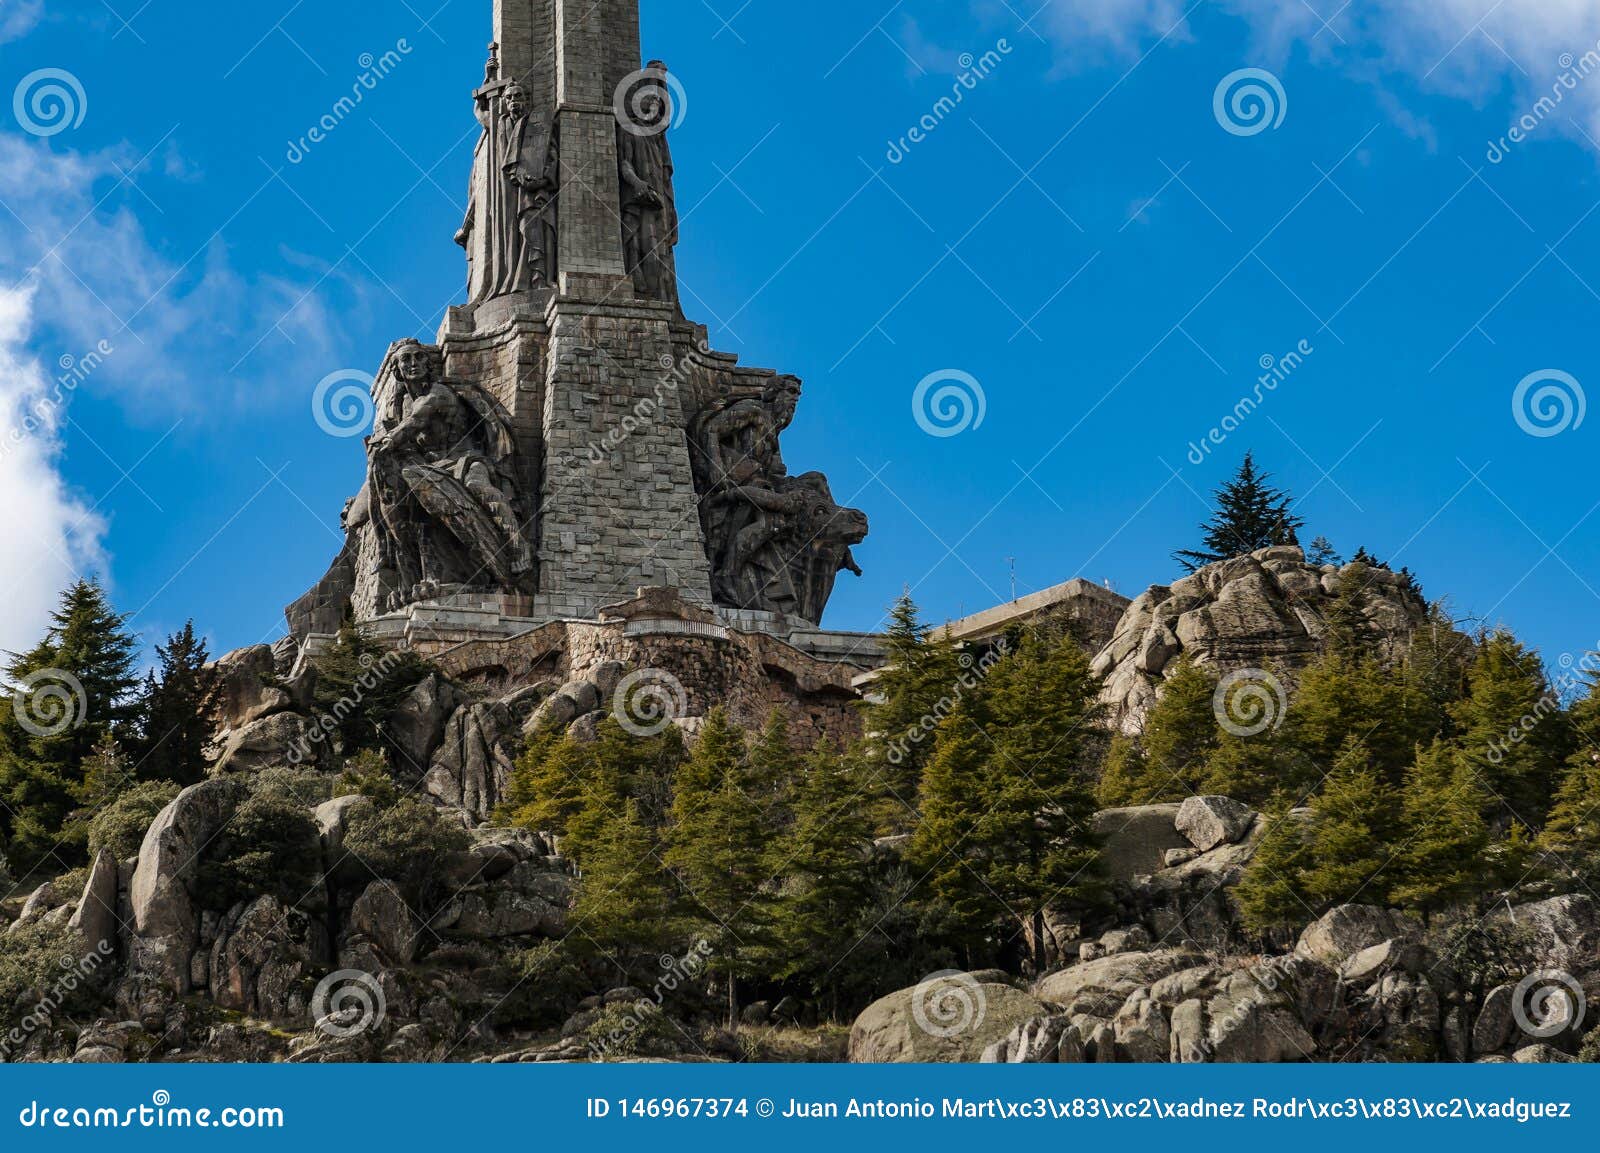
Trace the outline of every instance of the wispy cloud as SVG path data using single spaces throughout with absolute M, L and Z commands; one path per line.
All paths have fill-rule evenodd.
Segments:
M 1564 71 L 1600 43 L 1600 0 L 1353 0 L 1348 5 L 1336 0 L 1210 0 L 1206 9 L 1225 11 L 1249 23 L 1261 61 L 1284 58 L 1297 47 L 1323 63 L 1347 66 L 1363 79 L 1376 82 L 1381 76 L 1404 77 L 1422 89 L 1478 102 L 1507 89 L 1530 101 L 1549 92 Z M 1137 55 L 1162 36 L 1189 39 L 1195 3 L 1184 0 L 1052 0 L 1036 25 L 1054 35 L 1065 58 L 1086 53 Z M 1575 124 L 1600 139 L 1600 79 L 1599 75 L 1584 82 L 1567 96 Z M 1409 119 L 1405 130 L 1418 134 L 1418 122 Z
M 5 0 L 0 6 L 0 44 L 21 38 L 31 31 L 43 17 L 43 0 Z

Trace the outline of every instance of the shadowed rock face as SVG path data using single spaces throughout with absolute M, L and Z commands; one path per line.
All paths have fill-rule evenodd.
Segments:
M 1140 733 L 1162 682 L 1183 655 L 1222 674 L 1245 668 L 1270 668 L 1290 675 L 1322 651 L 1327 610 L 1349 568 L 1310 565 L 1299 548 L 1279 546 L 1211 565 L 1169 586 L 1153 586 L 1129 606 L 1108 645 L 1096 656 L 1095 671 L 1106 678 L 1104 698 L 1110 709 L 1110 722 L 1129 735 Z M 1403 576 L 1383 569 L 1362 568 L 1361 610 L 1369 630 L 1387 657 L 1400 654 L 1425 618 L 1428 607 Z

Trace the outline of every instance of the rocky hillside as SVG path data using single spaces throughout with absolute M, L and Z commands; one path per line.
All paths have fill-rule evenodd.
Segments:
M 1398 912 L 1365 905 L 1343 905 L 1310 922 L 1277 953 L 1262 953 L 1241 930 L 1232 892 L 1264 831 L 1267 819 L 1222 797 L 1197 797 L 1179 804 L 1104 811 L 1098 818 L 1119 876 L 1116 927 L 1052 926 L 1059 966 L 1028 983 L 995 971 L 941 974 L 878 1001 L 859 1016 L 848 1046 L 853 1061 L 1116 1062 L 1479 1061 L 1572 1061 L 1600 993 L 1600 906 L 1589 896 L 1563 896 L 1505 906 L 1486 918 L 1445 916 L 1429 926 Z

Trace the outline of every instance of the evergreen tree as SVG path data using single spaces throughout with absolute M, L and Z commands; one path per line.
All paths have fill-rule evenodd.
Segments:
M 611 816 L 585 856 L 580 885 L 571 915 L 576 947 L 592 949 L 619 969 L 619 980 L 625 984 L 653 970 L 655 958 L 672 943 L 669 913 L 672 903 L 672 884 L 664 869 L 655 832 L 643 820 L 638 802 L 629 799 Z
M 1485 861 L 1491 840 L 1489 829 L 1483 818 L 1484 796 L 1471 772 L 1452 747 L 1440 741 L 1419 752 L 1416 763 L 1407 774 L 1402 801 L 1405 846 L 1399 863 L 1403 880 L 1393 889 L 1393 900 L 1404 907 L 1430 912 L 1457 904 L 1491 888 L 1494 879 L 1486 874 Z
M 1301 674 L 1299 687 L 1277 742 L 1296 764 L 1294 788 L 1313 786 L 1331 767 L 1351 741 L 1358 741 L 1368 750 L 1373 763 L 1388 784 L 1396 788 L 1414 759 L 1416 746 L 1429 744 L 1438 734 L 1438 714 L 1429 701 L 1422 699 L 1402 670 L 1389 670 L 1376 660 L 1337 649 L 1312 662 Z
M 388 649 L 365 637 L 354 626 L 346 626 L 328 651 L 316 659 L 317 674 L 314 696 L 317 711 L 335 722 L 332 753 L 349 756 L 362 749 L 382 749 L 393 758 L 404 756 L 403 750 L 386 739 L 383 727 L 413 688 L 429 674 L 428 665 L 413 652 Z M 401 765 L 403 772 L 421 774 L 427 771 L 427 765 Z
M 205 643 L 196 636 L 192 621 L 156 649 L 159 668 L 148 675 L 141 704 L 138 775 L 142 780 L 171 781 L 184 786 L 202 781 L 207 771 L 206 746 L 216 726 L 221 687 L 216 672 L 208 667 L 209 657 Z
M 820 746 L 810 758 L 793 794 L 793 824 L 779 844 L 777 868 L 785 878 L 774 927 L 781 964 L 776 968 L 779 978 L 801 980 L 813 994 L 826 994 L 835 1020 L 838 1016 L 841 985 L 847 976 L 839 971 L 856 939 L 851 933 L 855 920 L 871 899 L 871 867 L 868 852 L 874 830 L 861 801 L 866 786 L 864 769 L 858 755 L 842 755 Z
M 1588 876 L 1600 869 L 1600 749 L 1586 743 L 1570 759 L 1554 799 L 1554 805 L 1539 839 L 1541 846 L 1554 853 L 1569 870 L 1581 876 Z
M 974 919 L 970 927 L 976 933 L 995 921 L 995 898 L 1031 934 L 1036 972 L 1044 970 L 1044 919 L 1047 905 L 1091 906 L 1103 898 L 1103 882 L 1097 869 L 1099 848 L 1090 828 L 1096 807 L 1091 788 L 1094 766 L 1103 755 L 1105 740 L 1098 726 L 1104 710 L 1097 698 L 1101 685 L 1083 648 L 1069 641 L 1048 644 L 1031 635 L 991 669 L 983 690 L 965 702 L 939 732 L 939 746 L 924 786 L 924 820 L 912 842 L 912 859 L 927 865 L 933 892 Z M 976 878 L 988 907 L 963 875 Z
M 1490 795 L 1491 820 L 1503 826 L 1513 820 L 1531 828 L 1542 826 L 1564 762 L 1571 752 L 1570 729 L 1563 716 L 1562 702 L 1550 686 L 1537 653 L 1525 649 L 1509 632 L 1499 631 L 1483 637 L 1469 672 L 1469 693 L 1453 710 L 1461 748 Z
M 1184 656 L 1161 687 L 1159 697 L 1146 718 L 1143 735 L 1137 743 L 1122 735 L 1114 737 L 1096 793 L 1098 802 L 1105 807 L 1152 804 L 1183 799 L 1200 792 L 1208 771 L 1207 763 L 1217 746 L 1221 733 L 1216 719 L 1213 699 L 1217 684 L 1216 679 Z
M 697 744 L 678 776 L 666 860 L 683 886 L 687 927 L 710 946 L 708 969 L 726 982 L 729 1028 L 738 1024 L 739 981 L 756 973 L 770 946 L 770 901 L 764 889 L 768 881 L 766 835 L 758 806 L 750 801 L 755 782 L 742 734 L 733 726 L 724 708 L 709 713 Z
M 1342 559 L 1329 539 L 1323 535 L 1318 535 L 1311 543 L 1306 554 L 1307 562 L 1314 566 L 1320 567 L 1328 565 L 1342 565 Z
M 1235 891 L 1235 895 L 1246 927 L 1258 933 L 1295 928 L 1305 924 L 1316 916 L 1307 899 L 1300 878 L 1309 857 L 1309 814 L 1290 809 L 1285 802 L 1264 815 L 1266 829 Z
M 1435 603 L 1429 607 L 1428 618 L 1412 633 L 1405 661 L 1405 676 L 1419 703 L 1429 710 L 1435 731 L 1447 737 L 1454 736 L 1453 708 L 1468 693 L 1469 671 L 1475 657 L 1476 647 L 1472 638 L 1458 629 L 1443 603 Z
M 1222 795 L 1252 805 L 1284 804 L 1296 799 L 1312 783 L 1305 760 L 1297 756 L 1294 749 L 1274 733 L 1265 733 L 1250 737 L 1224 734 L 1208 757 L 1202 784 L 1195 792 Z
M 787 825 L 788 817 L 783 811 L 790 791 L 795 784 L 799 761 L 792 747 L 787 715 L 783 710 L 774 708 L 751 744 L 749 753 L 753 787 L 752 802 L 762 807 L 768 826 L 777 830 Z
M 71 864 L 81 857 L 81 845 L 58 845 L 83 785 L 85 763 L 105 737 L 126 734 L 136 712 L 134 660 L 136 642 L 98 584 L 80 580 L 64 593 L 43 640 L 26 654 L 13 654 L 4 671 L 15 691 L 0 699 L 0 838 L 18 875 L 26 875 L 54 852 L 59 864 Z
M 1236 476 L 1214 493 L 1215 511 L 1212 519 L 1201 526 L 1203 546 L 1200 550 L 1181 550 L 1173 555 L 1187 571 L 1193 572 L 1209 564 L 1254 552 L 1267 547 L 1294 544 L 1303 521 L 1292 513 L 1292 497 L 1268 483 L 1271 475 L 1257 472 L 1252 453 L 1247 453 Z
M 1384 782 L 1365 745 L 1354 740 L 1347 745 L 1320 792 L 1311 802 L 1310 853 L 1301 881 L 1309 901 L 1321 911 L 1346 903 L 1387 905 L 1392 878 L 1390 867 L 1401 830 L 1396 792 Z
M 919 785 L 934 748 L 933 731 L 961 700 L 962 665 L 953 644 L 922 622 L 908 590 L 893 606 L 885 639 L 886 664 L 871 687 L 866 713 L 869 764 L 878 782 L 879 801 L 876 807 L 879 827 L 885 834 L 909 831 L 916 823 Z
M 499 815 L 504 823 L 564 837 L 573 817 L 582 810 L 595 765 L 593 749 L 564 733 L 547 732 L 532 736 L 515 765 Z

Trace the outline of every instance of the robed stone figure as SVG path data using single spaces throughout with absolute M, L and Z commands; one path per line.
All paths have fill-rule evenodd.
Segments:
M 475 304 L 501 296 L 552 286 L 556 276 L 557 219 L 559 180 L 559 155 L 553 121 L 536 118 L 525 90 L 516 81 L 502 82 L 495 80 L 476 93 L 478 118 L 484 129 L 476 151 L 467 215 L 455 240 L 466 249 L 469 265 L 469 303 Z M 491 59 L 491 75 L 497 64 Z
M 631 97 L 629 115 L 619 118 L 617 130 L 621 205 L 622 238 L 625 264 L 640 298 L 676 304 L 678 298 L 674 250 L 680 236 L 673 184 L 673 165 L 667 132 L 673 114 L 665 64 L 653 60 L 645 69 L 644 87 Z

